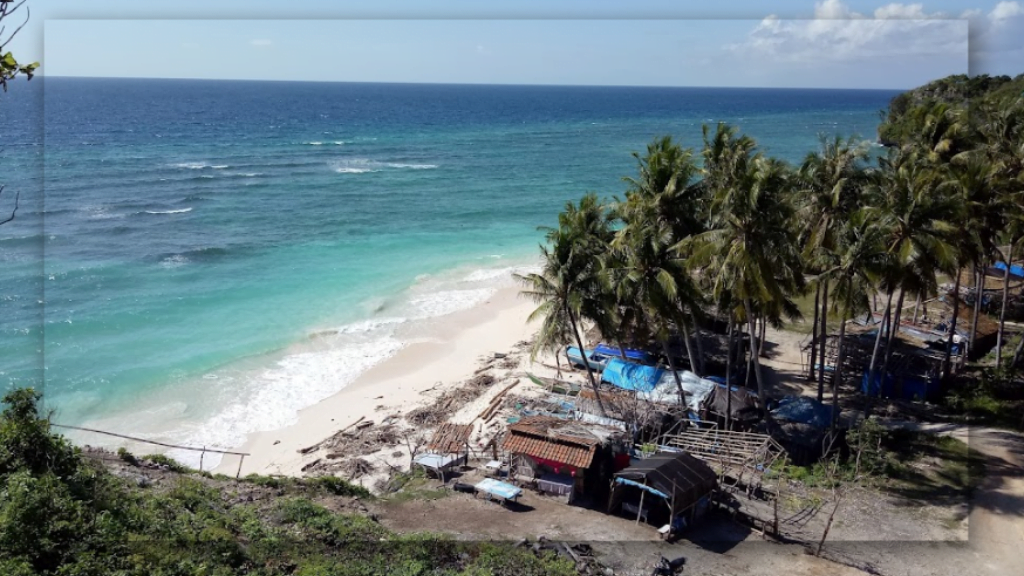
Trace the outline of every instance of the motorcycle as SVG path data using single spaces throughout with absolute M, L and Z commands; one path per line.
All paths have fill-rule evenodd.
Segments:
M 681 572 L 686 562 L 686 557 L 681 557 L 671 560 L 670 560 L 663 556 L 661 556 L 658 563 L 651 572 L 651 576 L 673 576 Z

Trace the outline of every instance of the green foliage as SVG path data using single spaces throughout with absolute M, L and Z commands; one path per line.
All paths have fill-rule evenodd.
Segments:
M 14 391 L 4 399 L 6 407 L 0 416 L 0 573 L 5 576 L 206 575 L 308 575 L 547 574 L 566 575 L 574 573 L 571 563 L 551 557 L 537 558 L 530 552 L 508 546 L 458 542 L 433 534 L 396 535 L 364 516 L 336 514 L 307 497 L 286 496 L 271 505 L 235 504 L 204 475 L 178 476 L 158 488 L 142 490 L 86 459 L 64 439 L 50 433 L 47 420 L 38 416 L 38 395 L 31 391 Z M 369 493 L 338 478 L 294 479 L 249 476 L 244 483 L 300 491 L 327 498 L 336 495 L 368 497 Z M 144 459 L 189 471 L 172 460 L 156 455 Z M 135 458 L 125 450 L 118 453 L 126 463 Z
M 151 454 L 142 457 L 141 459 L 165 467 L 171 471 L 181 473 L 189 473 L 195 471 L 171 458 L 161 454 Z
M 126 449 L 122 447 L 117 449 L 117 453 L 118 457 L 123 461 L 131 465 L 136 466 L 140 465 L 139 459 Z

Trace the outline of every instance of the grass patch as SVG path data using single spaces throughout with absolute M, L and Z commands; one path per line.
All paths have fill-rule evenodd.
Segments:
M 386 498 L 387 502 L 397 503 L 406 502 L 414 500 L 423 500 L 428 501 L 441 499 L 450 495 L 450 491 L 443 487 L 433 487 L 431 482 L 424 475 L 407 479 L 402 485 L 400 489 Z
M 953 437 L 906 431 L 892 431 L 887 447 L 892 455 L 887 466 L 885 476 L 888 480 L 879 486 L 884 490 L 910 499 L 941 503 L 957 503 L 968 497 L 980 481 L 984 471 L 984 459 L 976 452 L 970 450 L 967 444 Z

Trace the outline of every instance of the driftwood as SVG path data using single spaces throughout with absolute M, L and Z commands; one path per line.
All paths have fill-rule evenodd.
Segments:
M 321 459 L 317 459 L 312 462 L 303 466 L 301 469 L 302 472 L 305 472 L 314 467 L 321 462 Z
M 326 439 L 308 447 L 299 449 L 297 452 L 301 454 L 307 454 L 316 450 L 320 448 L 327 440 Z M 340 430 L 334 435 L 340 434 L 353 427 L 358 425 L 364 421 L 366 417 L 360 417 L 357 421 L 350 425 Z M 371 426 L 373 421 L 370 421 Z

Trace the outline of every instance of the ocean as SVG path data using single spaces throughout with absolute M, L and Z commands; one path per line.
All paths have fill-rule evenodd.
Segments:
M 396 330 L 477 305 L 510 281 L 509 272 L 535 266 L 542 235 L 537 226 L 553 225 L 564 203 L 592 190 L 607 199 L 624 194 L 623 177 L 636 173 L 632 152 L 642 152 L 653 138 L 667 134 L 699 151 L 702 124 L 727 120 L 758 140 L 763 150 L 795 164 L 817 145 L 819 134 L 855 135 L 874 142 L 879 115 L 895 91 L 851 90 L 501 86 L 40 78 L 0 95 L 1 214 L 13 208 L 13 194 L 21 194 L 16 220 L 1 227 L 0 387 L 33 385 L 43 390 L 55 421 L 192 445 L 235 447 L 251 432 L 292 424 L 299 410 L 333 394 L 405 345 Z

